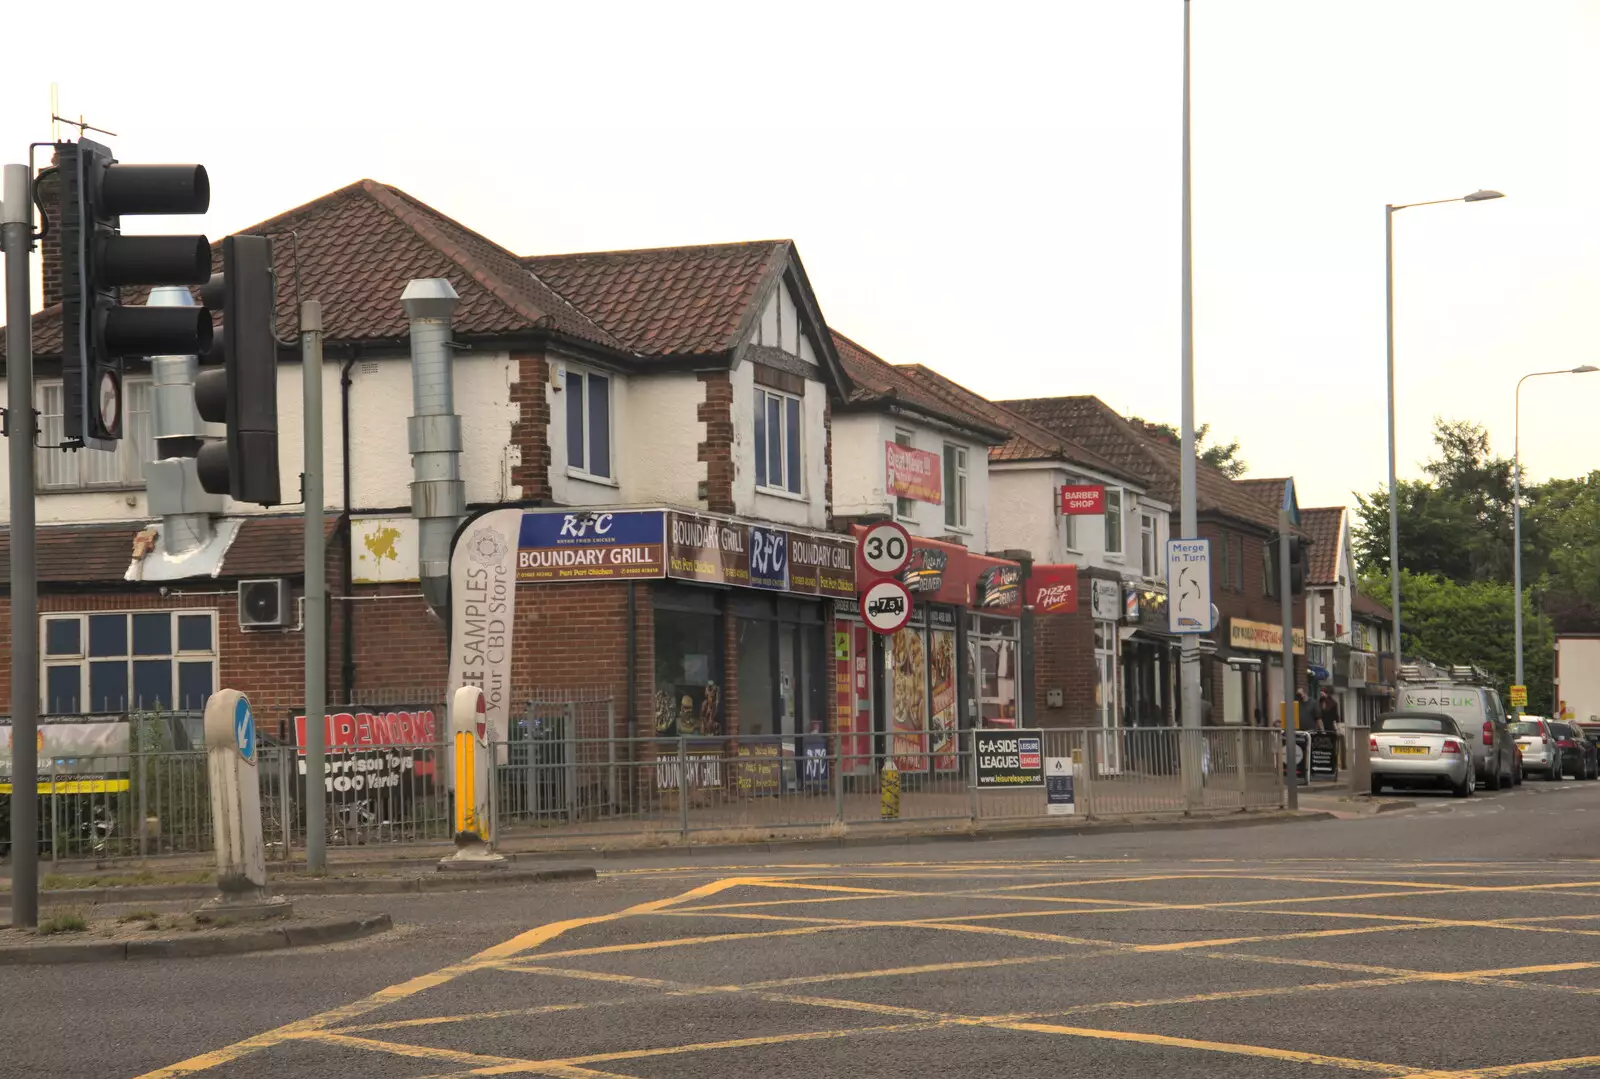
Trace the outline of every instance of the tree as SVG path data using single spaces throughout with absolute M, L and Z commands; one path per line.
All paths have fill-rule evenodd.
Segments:
M 1241 456 L 1241 446 L 1238 440 L 1223 444 L 1204 445 L 1210 433 L 1210 424 L 1202 424 L 1196 429 L 1195 438 L 1197 456 L 1200 461 L 1217 469 L 1232 479 L 1238 479 L 1246 474 L 1248 466 Z M 1153 433 L 1158 434 L 1176 443 L 1181 441 L 1181 432 L 1171 424 L 1147 421 L 1132 415 L 1130 421 Z
M 1402 569 L 1441 576 L 1458 582 L 1513 580 L 1512 462 L 1492 453 L 1485 428 L 1471 422 L 1434 420 L 1435 453 L 1423 467 L 1427 479 L 1397 483 Z M 1366 496 L 1358 495 L 1354 538 L 1364 565 L 1388 568 L 1389 557 L 1388 490 L 1381 488 Z M 1546 561 L 1538 536 L 1541 525 L 1524 513 L 1523 566 L 1526 582 L 1539 578 Z M 1539 492 L 1524 485 L 1525 504 Z
M 1505 702 L 1515 673 L 1513 586 L 1499 581 L 1460 582 L 1434 575 L 1401 570 L 1403 656 L 1421 657 L 1441 665 L 1476 665 L 1493 675 Z M 1551 623 L 1524 597 L 1524 676 L 1529 689 L 1529 713 L 1550 716 L 1553 699 L 1553 661 L 1554 635 Z M 1363 577 L 1361 590 L 1385 603 L 1390 590 L 1387 576 Z

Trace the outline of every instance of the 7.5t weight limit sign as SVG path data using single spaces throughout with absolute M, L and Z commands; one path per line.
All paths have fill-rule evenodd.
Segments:
M 862 562 L 874 577 L 893 577 L 903 570 L 910 558 L 911 544 L 909 535 L 903 527 L 893 522 L 878 522 L 868 527 L 862 537 L 860 546 Z

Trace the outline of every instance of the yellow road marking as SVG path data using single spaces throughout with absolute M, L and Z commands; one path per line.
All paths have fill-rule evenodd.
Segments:
M 270 1046 L 328 1028 L 445 983 L 457 977 L 551 940 L 572 928 L 603 923 L 659 910 L 676 902 L 701 898 L 746 882 L 748 878 L 736 877 L 701 885 L 679 895 L 634 905 L 619 912 L 555 922 L 529 930 L 464 961 L 398 983 L 358 1000 L 217 1049 L 147 1073 L 136 1079 L 166 1079 L 207 1070 Z
M 988 1025 L 1011 1030 L 1063 1035 L 1080 1038 L 1125 1042 L 1174 1048 L 1190 1049 L 1327 1066 L 1399 1076 L 1414 1075 L 1415 1071 L 1407 1066 L 1307 1052 L 1235 1043 L 1228 1043 L 1136 1032 L 1127 1032 L 1029 1022 L 1001 1022 Z

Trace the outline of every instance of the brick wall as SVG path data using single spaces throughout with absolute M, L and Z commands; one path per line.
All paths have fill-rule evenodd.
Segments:
M 733 493 L 734 467 L 731 375 L 727 370 L 700 372 L 697 379 L 704 384 L 705 399 L 697 408 L 697 419 L 705 425 L 705 440 L 698 445 L 698 460 L 706 464 L 704 500 L 710 512 L 733 513 L 735 509 Z
M 1099 722 L 1094 698 L 1097 679 L 1093 643 L 1093 621 L 1086 601 L 1077 612 L 1069 614 L 1039 615 L 1034 618 L 1034 677 L 1037 721 L 1041 726 L 1054 727 L 1092 726 Z M 1063 690 L 1063 704 L 1057 708 L 1048 704 L 1049 689 Z
M 548 361 L 543 351 L 512 353 L 518 368 L 518 381 L 510 387 L 510 401 L 518 407 L 518 416 L 511 428 L 511 443 L 518 451 L 519 459 L 511 469 L 512 483 L 520 487 L 520 498 L 525 501 L 547 501 L 551 496 L 549 475 L 551 460 L 549 441 L 550 409 L 547 394 L 549 375 Z
M 38 184 L 39 199 L 49 220 L 48 232 L 40 242 L 42 287 L 42 307 L 48 307 L 61 303 L 63 286 L 60 241 L 60 219 L 59 212 L 60 188 L 59 173 L 49 172 Z

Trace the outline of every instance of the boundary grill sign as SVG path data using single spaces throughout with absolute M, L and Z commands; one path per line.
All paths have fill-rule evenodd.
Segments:
M 977 788 L 998 789 L 1041 788 L 1045 785 L 1041 729 L 1024 730 L 972 730 Z

